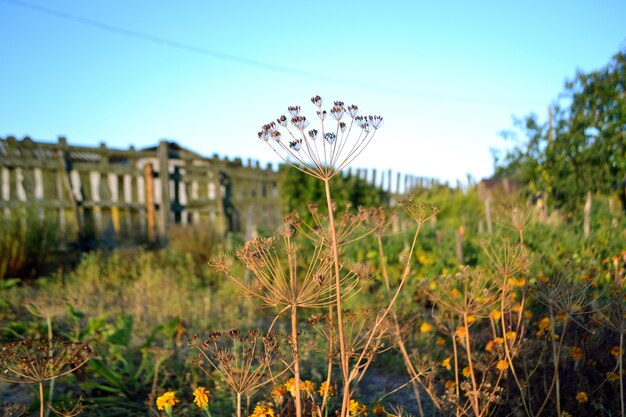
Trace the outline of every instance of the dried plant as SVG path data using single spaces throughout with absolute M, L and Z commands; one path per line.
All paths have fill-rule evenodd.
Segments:
M 82 403 L 82 397 L 79 400 L 73 403 L 65 403 L 65 402 L 61 404 L 57 407 L 50 406 L 50 409 L 56 414 L 61 417 L 74 417 L 80 414 L 84 411 L 85 407 Z
M 28 408 L 25 404 L 17 403 L 9 403 L 3 402 L 5 403 L 0 404 L 0 417 L 20 417 L 26 414 Z
M 279 351 L 280 341 L 284 336 L 275 332 L 270 332 L 264 337 L 258 329 L 252 329 L 242 335 L 239 329 L 233 329 L 225 333 L 218 332 L 212 333 L 207 340 L 201 341 L 197 335 L 193 336 L 189 342 L 189 346 L 198 352 L 193 364 L 203 371 L 207 376 L 212 377 L 211 370 L 215 370 L 226 384 L 236 393 L 237 401 L 237 416 L 241 417 L 241 401 L 242 395 L 250 395 L 262 387 L 270 383 L 289 369 L 288 365 L 283 371 L 273 374 L 272 367 L 276 361 L 284 362 Z M 209 370 L 205 364 L 210 365 Z
M 88 345 L 80 343 L 73 343 L 55 338 L 51 339 L 30 339 L 7 343 L 0 347 L 0 380 L 12 383 L 27 384 L 35 383 L 39 385 L 40 417 L 44 417 L 44 403 L 43 384 L 47 381 L 51 381 L 74 372 L 81 367 L 93 356 L 93 352 Z

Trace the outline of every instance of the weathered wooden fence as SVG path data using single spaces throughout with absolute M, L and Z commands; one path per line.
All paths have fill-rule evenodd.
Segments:
M 10 216 L 30 208 L 35 210 L 40 217 L 53 217 L 58 224 L 60 241 L 73 242 L 78 241 L 85 245 L 114 245 L 122 241 L 165 243 L 169 224 L 205 224 L 218 232 L 233 231 L 250 235 L 260 228 L 272 232 L 281 222 L 280 202 L 278 186 L 280 174 L 270 163 L 263 168 L 258 161 L 220 158 L 216 155 L 207 158 L 183 148 L 174 143 L 162 141 L 156 147 L 140 150 L 131 147 L 125 150 L 108 148 L 103 144 L 98 147 L 70 146 L 65 138 L 60 137 L 57 143 L 36 142 L 27 137 L 22 140 L 9 137 L 0 141 L 0 214 Z M 384 171 L 378 176 L 376 170 L 354 169 L 344 175 L 357 176 L 389 193 L 393 204 L 400 196 L 414 188 L 431 188 L 444 185 L 436 180 Z

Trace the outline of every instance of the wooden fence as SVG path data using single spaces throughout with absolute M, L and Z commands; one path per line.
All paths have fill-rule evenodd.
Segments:
M 60 241 L 79 242 L 84 246 L 115 245 L 123 241 L 165 243 L 169 224 L 205 224 L 218 232 L 233 231 L 252 235 L 259 228 L 269 232 L 274 230 L 282 220 L 278 185 L 281 173 L 270 164 L 262 167 L 258 161 L 221 158 L 216 155 L 207 158 L 167 141 L 161 141 L 158 146 L 142 150 L 108 148 L 103 144 L 98 147 L 70 146 L 65 138 L 60 137 L 57 143 L 36 142 L 27 137 L 22 140 L 10 137 L 0 140 L 0 215 L 9 216 L 29 208 L 35 210 L 39 217 L 53 217 L 58 224 Z M 392 203 L 405 193 L 415 188 L 430 188 L 444 185 L 436 180 L 384 171 L 378 176 L 376 170 L 349 170 L 345 175 L 359 176 L 390 194 Z

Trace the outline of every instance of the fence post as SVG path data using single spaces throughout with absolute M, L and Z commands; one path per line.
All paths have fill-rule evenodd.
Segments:
M 152 244 L 156 240 L 154 239 L 155 225 L 154 198 L 153 168 L 151 163 L 147 163 L 144 167 L 145 187 L 145 195 L 146 215 L 148 242 Z
M 161 203 L 159 213 L 159 221 L 158 225 L 159 231 L 159 240 L 161 245 L 165 245 L 167 241 L 167 233 L 171 206 L 169 176 L 169 146 L 167 141 L 163 140 L 159 144 L 157 153 L 159 165 L 159 174 L 161 190 Z

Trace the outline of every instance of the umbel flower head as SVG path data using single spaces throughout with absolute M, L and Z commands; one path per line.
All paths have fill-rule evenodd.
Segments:
M 289 116 L 284 115 L 264 125 L 258 133 L 258 137 L 272 148 L 284 161 L 307 174 L 322 180 L 328 180 L 350 164 L 364 149 L 371 141 L 382 124 L 383 118 L 376 115 L 360 116 L 358 107 L 354 104 L 347 106 L 341 101 L 335 101 L 329 110 L 322 109 L 323 99 L 319 96 L 315 96 L 310 100 L 317 109 L 318 128 L 310 128 L 310 120 L 301 114 L 302 110 L 300 106 L 292 106 L 288 107 Z

